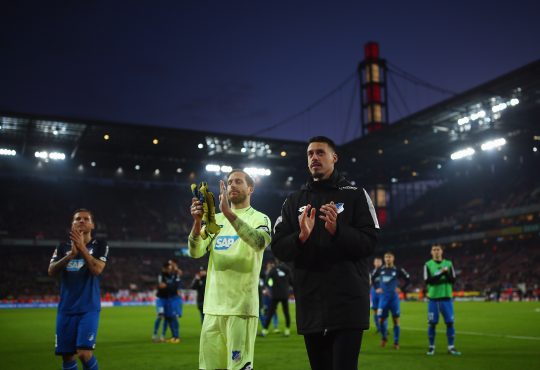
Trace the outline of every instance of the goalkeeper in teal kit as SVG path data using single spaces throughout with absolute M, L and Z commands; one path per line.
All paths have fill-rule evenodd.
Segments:
M 191 257 L 198 258 L 209 252 L 209 260 L 205 292 L 203 325 L 201 330 L 199 360 L 199 369 L 217 369 L 248 370 L 253 368 L 254 348 L 258 325 L 259 307 L 258 285 L 264 250 L 270 243 L 271 224 L 268 217 L 250 206 L 250 199 L 254 189 L 254 182 L 248 174 L 240 170 L 234 170 L 228 175 L 227 186 L 220 180 L 220 195 L 219 205 L 221 212 L 214 217 L 213 195 L 207 191 L 206 183 L 199 193 L 196 187 L 192 187 L 196 196 L 192 199 L 191 214 L 194 220 L 192 229 L 188 239 L 189 253 Z
M 427 262 L 424 266 L 424 280 L 427 286 L 428 308 L 428 331 L 429 347 L 427 355 L 435 355 L 435 329 L 439 319 L 439 313 L 443 316 L 446 326 L 446 331 L 448 343 L 448 353 L 455 356 L 462 355 L 456 349 L 454 345 L 455 334 L 454 321 L 453 298 L 452 294 L 454 281 L 456 276 L 452 262 L 443 258 L 443 247 L 440 245 L 433 245 L 431 249 L 432 259 Z

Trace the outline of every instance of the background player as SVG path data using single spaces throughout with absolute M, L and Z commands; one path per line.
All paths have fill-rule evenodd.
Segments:
M 204 239 L 200 236 L 202 226 L 203 206 L 197 198 L 192 199 L 191 212 L 194 222 L 188 241 L 190 256 L 197 258 L 210 252 L 204 306 L 205 318 L 201 329 L 199 363 L 199 369 L 251 369 L 253 365 L 255 339 L 257 335 L 259 308 L 258 285 L 264 250 L 269 244 L 271 240 L 270 234 L 271 226 L 269 218 L 251 207 L 250 201 L 254 188 L 254 182 L 248 174 L 240 170 L 234 170 L 228 174 L 227 185 L 220 180 L 220 212 L 215 218 L 220 230 L 219 234 Z
M 371 287 L 370 291 L 371 307 L 375 324 L 377 331 L 377 333 L 381 332 L 380 327 L 380 319 L 377 313 L 379 304 L 380 294 L 375 291 L 379 288 L 380 282 L 380 276 L 375 276 L 375 272 L 382 266 L 382 259 L 379 257 L 375 257 L 373 261 L 373 269 L 371 273 Z
M 267 275 L 266 280 L 266 285 L 270 291 L 271 298 L 269 308 L 265 318 L 262 334 L 264 336 L 268 334 L 268 328 L 271 320 L 277 313 L 277 305 L 281 303 L 286 323 L 284 334 L 287 338 L 290 334 L 290 318 L 288 302 L 290 286 L 292 278 L 290 269 L 285 263 L 279 263 L 278 265 L 274 265 Z
M 199 272 L 195 274 L 194 278 L 191 284 L 190 288 L 197 291 L 197 306 L 199 310 L 201 319 L 201 323 L 203 322 L 204 318 L 203 306 L 204 302 L 204 298 L 206 283 L 206 274 L 207 272 L 205 268 L 201 266 Z
M 154 324 L 154 329 L 152 339 L 155 342 L 164 342 L 165 338 L 166 330 L 168 325 L 165 319 L 165 308 L 168 303 L 168 295 L 169 291 L 166 283 L 169 274 L 170 266 L 169 262 L 167 260 L 162 267 L 161 272 L 158 276 L 158 287 L 156 295 L 156 299 L 155 303 L 156 305 L 157 317 Z M 163 326 L 161 334 L 158 339 L 158 333 L 160 325 L 163 320 Z
M 381 346 L 385 347 L 387 340 L 387 319 L 390 311 L 392 315 L 393 321 L 394 349 L 399 349 L 400 324 L 399 320 L 400 316 L 400 300 L 399 295 L 400 291 L 404 291 L 410 280 L 409 274 L 403 269 L 399 269 L 394 265 L 395 255 L 391 252 L 384 253 L 384 265 L 377 270 L 374 275 L 374 279 L 379 279 L 379 287 L 376 291 L 380 294 L 378 310 L 378 314 L 380 321 L 380 330 L 382 338 Z M 398 285 L 400 279 L 404 281 L 403 287 L 399 288 Z
M 95 346 L 101 306 L 100 284 L 101 274 L 107 261 L 109 249 L 106 242 L 98 240 L 92 238 L 92 232 L 95 228 L 93 214 L 88 209 L 78 209 L 73 215 L 69 242 L 61 243 L 54 252 L 48 270 L 49 276 L 60 276 L 60 298 L 57 315 L 55 353 L 62 356 L 63 360 L 62 369 L 67 370 L 77 369 L 77 357 L 81 360 L 84 369 L 98 370 L 98 364 L 93 352 Z
M 454 348 L 454 344 L 455 334 L 452 286 L 456 277 L 452 262 L 443 258 L 443 246 L 438 244 L 432 246 L 431 251 L 432 259 L 427 262 L 424 266 L 424 280 L 427 286 L 428 308 L 428 332 L 429 346 L 427 355 L 434 355 L 435 351 L 435 334 L 440 312 L 445 320 L 448 345 L 448 353 L 457 356 L 462 354 Z

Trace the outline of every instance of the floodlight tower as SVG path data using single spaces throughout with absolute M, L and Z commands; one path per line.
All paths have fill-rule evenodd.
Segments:
M 380 58 L 379 53 L 379 45 L 375 42 L 368 42 L 364 47 L 365 59 L 359 63 L 358 70 L 360 81 L 360 97 L 361 119 L 362 131 L 363 135 L 369 134 L 382 128 L 388 123 L 387 86 L 387 71 L 386 60 Z

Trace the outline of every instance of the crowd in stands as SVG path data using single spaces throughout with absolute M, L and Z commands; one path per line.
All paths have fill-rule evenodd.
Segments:
M 102 287 L 105 300 L 152 300 L 161 264 L 170 259 L 175 259 L 184 273 L 184 281 L 187 286 L 196 272 L 208 262 L 206 258 L 196 260 L 182 255 L 180 248 L 166 249 L 152 244 L 158 242 L 172 242 L 185 247 L 192 220 L 189 211 L 191 196 L 189 186 L 182 187 L 169 185 L 119 185 L 112 182 L 93 183 L 76 180 L 5 178 L 0 184 L 0 239 L 47 240 L 57 242 L 67 240 L 72 213 L 76 208 L 85 207 L 94 211 L 98 237 L 109 241 L 111 248 L 110 259 L 103 275 Z M 540 275 L 540 232 L 533 227 L 540 224 L 540 208 L 535 212 L 527 208 L 540 204 L 540 175 L 522 177 L 490 176 L 450 180 L 424 194 L 382 230 L 379 256 L 386 250 L 392 250 L 396 255 L 396 264 L 411 273 L 410 292 L 422 291 L 424 287 L 422 273 L 423 264 L 430 258 L 428 245 L 403 248 L 403 244 L 449 235 L 456 236 L 482 231 L 529 225 L 533 230 L 526 234 L 520 233 L 464 240 L 446 245 L 445 257 L 453 260 L 458 276 L 455 287 L 456 291 L 476 291 L 490 299 L 538 299 Z M 1 243 L 0 256 L 7 262 L 0 272 L 0 302 L 41 300 L 54 302 L 58 295 L 57 281 L 47 275 L 47 269 L 54 247 L 32 246 L 16 247 Z M 279 213 L 285 195 L 263 187 L 257 188 L 252 202 L 254 207 L 268 214 L 274 223 Z M 129 241 L 148 243 L 144 248 L 131 248 Z M 217 178 L 211 190 L 218 193 Z M 115 242 L 125 242 L 121 248 L 115 248 Z

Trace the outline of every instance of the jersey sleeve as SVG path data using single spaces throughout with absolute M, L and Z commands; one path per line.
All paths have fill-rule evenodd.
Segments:
M 99 241 L 98 243 L 98 247 L 95 254 L 94 253 L 94 257 L 105 263 L 108 261 L 109 249 L 108 243 L 104 241 Z
M 66 255 L 64 245 L 63 243 L 60 243 L 55 249 L 51 258 L 50 263 L 58 262 L 61 259 Z

